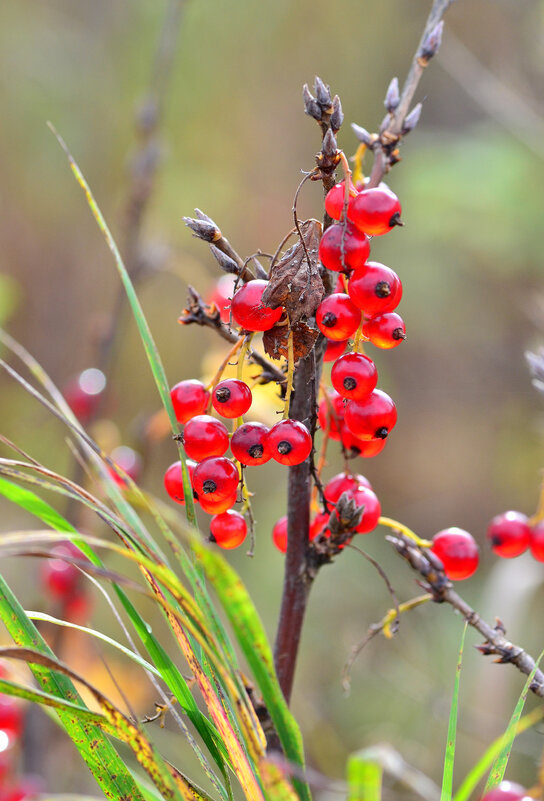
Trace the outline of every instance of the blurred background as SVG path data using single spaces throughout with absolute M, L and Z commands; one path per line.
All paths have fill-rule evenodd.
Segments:
M 211 216 L 244 258 L 259 249 L 272 253 L 292 225 L 291 207 L 301 170 L 310 170 L 320 142 L 318 126 L 302 112 L 301 87 L 317 74 L 341 97 L 346 120 L 337 141 L 349 155 L 357 148 L 350 121 L 375 131 L 383 117 L 383 95 L 392 76 L 404 79 L 431 3 L 421 0 L 299 2 L 100 0 L 89 2 L 19 0 L 0 4 L 0 313 L 3 324 L 41 363 L 58 385 L 65 388 L 80 371 L 101 365 L 109 386 L 93 432 L 107 447 L 130 446 L 144 458 L 143 487 L 163 497 L 163 471 L 177 457 L 169 437 L 143 438 L 160 404 L 133 321 L 119 298 L 119 282 L 111 257 L 46 121 L 51 120 L 70 146 L 128 260 L 137 239 L 137 288 L 171 382 L 210 375 L 226 351 L 211 331 L 177 325 L 189 282 L 207 295 L 220 274 L 205 244 L 193 238 L 180 219 L 198 207 Z M 409 337 L 398 350 L 374 352 L 382 387 L 396 400 L 400 420 L 382 455 L 355 465 L 371 480 L 385 513 L 427 537 L 452 524 L 470 530 L 482 546 L 481 571 L 459 589 L 490 622 L 500 616 L 511 638 L 536 654 L 542 649 L 543 567 L 527 555 L 501 563 L 484 544 L 488 519 L 507 508 L 533 514 L 539 496 L 544 428 L 542 398 L 532 386 L 523 351 L 544 344 L 542 238 L 544 211 L 544 3 L 539 0 L 457 0 L 447 14 L 443 48 L 422 79 L 415 99 L 424 101 L 421 123 L 402 148 L 402 159 L 388 182 L 401 199 L 405 226 L 374 244 L 372 255 L 398 271 L 405 289 L 401 310 Z M 348 752 L 377 742 L 389 742 L 412 764 L 440 782 L 449 706 L 462 624 L 449 608 L 426 606 L 407 615 L 395 640 L 373 639 L 354 666 L 351 697 L 344 697 L 339 676 L 351 649 L 391 605 L 379 575 L 357 552 L 346 552 L 320 574 L 312 592 L 292 705 L 305 734 L 310 765 L 333 779 L 342 779 Z M 478 638 L 469 631 L 462 680 L 457 782 L 505 725 L 524 682 L 514 669 L 496 666 L 473 650 Z M 229 556 L 252 592 L 272 639 L 275 631 L 284 557 L 273 548 L 270 532 L 285 500 L 286 471 L 270 464 L 251 473 L 258 538 L 255 560 L 246 559 L 243 548 Z M 62 426 L 8 377 L 1 376 L 2 433 L 55 471 L 74 471 Z M 48 748 L 28 734 L 23 768 L 41 775 L 48 792 L 98 791 L 63 739 L 48 737 Z M 2 570 L 28 608 L 51 610 L 36 560 L 4 560 Z M 381 528 L 360 541 L 385 569 L 402 601 L 419 593 L 412 573 L 391 552 Z M 544 742 L 539 731 L 520 737 L 507 777 L 531 785 Z M 154 691 L 128 670 L 125 689 L 140 714 L 153 711 Z M 322 216 L 321 187 L 307 183 L 299 201 L 300 217 Z M 35 523 L 2 500 L 2 531 L 31 528 Z M 157 739 L 174 761 L 192 758 L 178 737 L 158 730 Z M 121 633 L 97 598 L 92 623 L 117 638 Z M 91 664 L 87 645 L 78 640 L 66 659 Z M 161 92 L 155 131 L 149 88 Z M 332 450 L 327 476 L 342 469 Z M 31 712 L 35 732 L 40 732 L 39 711 Z M 114 345 L 104 346 L 114 319 Z M 150 194 L 138 229 L 138 208 Z M 95 655 L 97 676 L 105 670 Z M 104 692 L 116 692 L 105 677 Z M 323 789 L 319 798 L 339 797 Z

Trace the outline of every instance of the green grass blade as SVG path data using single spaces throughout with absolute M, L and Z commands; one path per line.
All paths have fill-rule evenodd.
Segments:
M 5 479 L 0 477 L 0 493 L 8 499 L 56 530 L 61 531 L 75 531 L 75 529 L 51 506 L 34 493 L 11 482 Z
M 544 655 L 544 650 L 538 658 L 533 670 L 527 679 L 505 732 L 505 742 L 503 747 L 495 759 L 486 783 L 485 794 L 503 780 L 518 726 L 534 675 L 540 662 Z
M 348 758 L 347 767 L 348 796 L 346 801 L 381 801 L 383 769 L 381 762 L 381 752 L 372 748 L 368 748 L 355 753 Z
M 444 763 L 443 780 L 441 794 L 441 801 L 451 801 L 453 790 L 453 777 L 456 743 L 456 738 L 458 714 L 460 678 L 465 639 L 468 625 L 466 621 L 463 630 L 456 669 L 455 679 L 448 726 L 448 732 Z
M 198 557 L 206 575 L 218 596 L 244 654 L 249 664 L 278 734 L 287 759 L 304 771 L 304 754 L 300 730 L 286 703 L 275 673 L 272 654 L 261 620 L 245 587 L 236 573 L 222 557 L 195 540 L 193 544 L 193 549 Z M 294 779 L 294 784 L 301 799 L 309 801 L 311 797 L 307 784 L 300 779 Z
M 114 239 L 98 206 L 89 186 L 64 141 L 51 124 L 48 124 L 65 153 L 68 159 L 72 171 L 85 194 L 87 202 L 113 256 L 119 274 L 127 295 L 159 394 L 170 421 L 174 435 L 178 432 L 178 426 L 170 396 L 170 391 L 162 361 L 147 321 L 131 280 Z M 182 465 L 183 481 L 186 511 L 188 521 L 196 527 L 196 522 L 192 490 L 183 449 L 179 447 L 179 452 Z

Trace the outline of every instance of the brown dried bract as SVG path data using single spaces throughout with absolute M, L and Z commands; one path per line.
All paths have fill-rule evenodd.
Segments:
M 325 295 L 325 290 L 319 269 L 318 248 L 322 230 L 321 223 L 314 219 L 301 222 L 300 226 L 306 250 L 300 240 L 284 254 L 282 258 L 272 267 L 268 286 L 263 294 L 262 300 L 263 304 L 272 308 L 283 306 L 286 310 L 292 326 L 297 323 L 314 315 L 318 306 Z
M 266 353 L 273 359 L 278 359 L 283 356 L 288 359 L 288 344 L 289 328 L 286 326 L 276 326 L 263 333 L 263 345 Z M 293 350 L 295 362 L 304 357 L 311 351 L 319 335 L 319 331 L 310 327 L 302 322 L 297 322 L 291 328 L 293 335 Z

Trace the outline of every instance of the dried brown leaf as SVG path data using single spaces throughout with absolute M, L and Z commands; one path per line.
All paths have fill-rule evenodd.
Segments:
M 273 359 L 278 359 L 282 357 L 288 358 L 288 345 L 289 327 L 285 326 L 276 326 L 269 330 L 264 332 L 263 337 L 263 345 L 266 353 Z M 302 322 L 298 322 L 291 327 L 293 334 L 293 349 L 295 362 L 304 357 L 311 351 L 319 335 L 319 331 L 310 327 Z

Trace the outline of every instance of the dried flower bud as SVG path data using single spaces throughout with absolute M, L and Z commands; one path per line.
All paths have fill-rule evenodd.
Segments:
M 333 112 L 330 118 L 330 124 L 333 131 L 336 134 L 342 125 L 344 118 L 340 99 L 338 95 L 335 95 L 332 102 L 333 108 Z
M 372 135 L 364 128 L 352 122 L 351 126 L 354 133 L 357 139 L 364 144 L 368 146 L 372 144 Z
M 314 89 L 316 96 L 317 101 L 323 110 L 331 109 L 330 108 L 332 104 L 332 100 L 330 92 L 330 88 L 317 76 L 315 78 Z
M 198 219 L 212 224 L 217 228 L 219 228 L 211 218 L 199 209 L 195 207 L 195 212 L 196 216 Z
M 412 131 L 417 125 L 419 121 L 421 114 L 422 108 L 422 104 L 418 103 L 406 117 L 403 124 L 402 129 L 402 134 L 405 135 Z
M 388 112 L 393 113 L 399 105 L 400 100 L 400 96 L 398 78 L 394 77 L 391 81 L 387 90 L 384 102 L 385 107 Z
M 442 40 L 444 22 L 440 21 L 426 37 L 421 47 L 418 58 L 426 64 L 439 50 Z
M 310 92 L 307 83 L 303 87 L 303 100 L 305 113 L 312 117 L 319 122 L 321 121 L 322 115 L 321 109 L 319 105 L 316 100 Z
M 188 217 L 183 217 L 183 220 L 187 226 L 191 229 L 196 237 L 211 243 L 217 241 L 221 238 L 221 231 L 216 227 L 214 223 L 203 220 L 196 219 Z
M 364 506 L 358 507 L 354 499 L 349 497 L 348 493 L 343 493 L 337 501 L 335 513 L 336 514 L 337 522 L 334 526 L 336 530 L 335 533 L 339 531 L 346 531 L 355 529 L 360 523 L 362 519 L 364 511 Z M 331 531 L 333 531 L 332 519 L 331 521 Z
M 337 142 L 335 137 L 331 129 L 328 129 L 323 139 L 322 146 L 322 152 L 325 157 L 332 158 L 336 154 L 337 148 Z
M 220 250 L 215 245 L 210 245 L 210 249 L 217 262 L 222 270 L 227 273 L 238 275 L 240 270 L 236 262 L 231 258 Z

